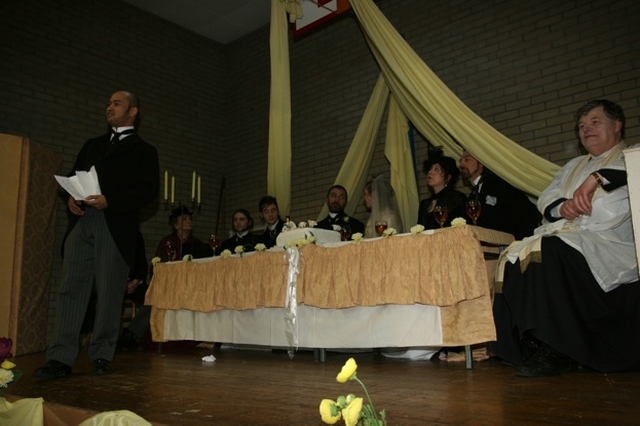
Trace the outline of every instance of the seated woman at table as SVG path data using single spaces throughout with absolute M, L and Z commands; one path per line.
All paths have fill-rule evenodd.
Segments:
M 364 189 L 364 202 L 366 209 L 370 214 L 369 218 L 366 224 L 364 237 L 368 238 L 372 238 L 380 236 L 376 230 L 376 223 L 383 223 L 388 228 L 394 228 L 398 234 L 403 232 L 403 225 L 398 213 L 398 209 L 394 191 L 388 179 L 384 175 L 380 175 L 368 181 Z
M 418 223 L 422 225 L 427 229 L 433 229 L 440 228 L 440 224 L 436 220 L 433 213 L 436 206 L 440 206 L 447 209 L 447 218 L 443 226 L 450 226 L 453 219 L 460 217 L 466 217 L 465 209 L 466 195 L 459 191 L 453 189 L 458 179 L 460 172 L 456 162 L 453 158 L 442 155 L 442 150 L 431 155 L 429 159 L 424 163 L 424 170 L 427 175 L 428 184 L 432 194 L 430 198 L 421 201 L 419 206 Z
M 218 248 L 216 252 L 217 255 L 221 254 L 225 249 L 234 254 L 237 246 L 243 246 L 245 252 L 249 252 L 254 251 L 255 245 L 261 242 L 260 237 L 252 233 L 251 230 L 255 224 L 249 211 L 245 209 L 237 209 L 232 215 L 232 224 L 234 232 L 233 236 L 223 241 Z

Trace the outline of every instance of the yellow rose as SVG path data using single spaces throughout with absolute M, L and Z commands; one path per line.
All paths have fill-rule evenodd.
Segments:
M 14 368 L 15 366 L 16 368 L 16 364 L 8 360 L 4 360 L 0 366 L 2 369 L 9 370 Z
M 346 426 L 355 426 L 357 423 L 359 418 L 363 403 L 363 398 L 354 398 L 345 409 L 342 410 L 342 415 L 344 419 Z
M 327 399 L 323 399 L 319 407 L 319 412 L 321 416 L 322 421 L 326 424 L 334 424 L 341 419 L 341 413 L 334 401 Z
M 340 383 L 344 383 L 349 380 L 355 375 L 357 368 L 356 362 L 353 358 L 349 358 L 346 362 L 342 368 L 341 372 L 337 375 L 336 380 Z

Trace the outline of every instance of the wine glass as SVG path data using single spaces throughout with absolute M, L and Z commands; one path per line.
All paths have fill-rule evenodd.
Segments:
M 448 211 L 446 206 L 435 206 L 433 213 L 435 219 L 438 224 L 439 222 L 440 228 L 443 228 L 444 223 L 447 221 L 448 217 Z
M 167 240 L 166 243 L 166 251 L 168 258 L 169 261 L 171 261 L 175 260 L 176 256 L 176 249 L 173 245 L 170 240 Z
M 385 220 L 375 221 L 375 230 L 378 235 L 378 236 L 382 236 L 385 230 L 386 230 L 388 226 L 386 221 Z
M 339 231 L 341 236 L 341 241 L 348 241 L 351 239 L 352 233 L 350 226 L 348 224 L 344 224 Z
M 468 216 L 472 219 L 473 223 L 473 224 L 477 226 L 477 220 L 481 213 L 481 205 L 480 201 L 476 199 L 472 199 L 467 201 L 465 206 Z
M 218 237 L 214 234 L 211 234 L 209 238 L 208 242 L 213 251 L 215 257 L 215 255 L 216 251 L 220 243 L 220 241 Z

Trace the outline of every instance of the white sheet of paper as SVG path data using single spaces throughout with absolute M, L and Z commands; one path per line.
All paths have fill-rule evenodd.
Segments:
M 76 200 L 83 200 L 90 195 L 101 195 L 101 190 L 95 166 L 92 166 L 89 172 L 83 171 L 76 171 L 76 175 L 68 177 L 56 175 L 54 177 L 61 186 L 66 191 Z

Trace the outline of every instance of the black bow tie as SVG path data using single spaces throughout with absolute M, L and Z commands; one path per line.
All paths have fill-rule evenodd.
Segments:
M 122 135 L 126 135 L 134 133 L 136 131 L 133 129 L 129 129 L 121 132 L 117 132 L 113 131 L 112 132 L 111 142 L 114 143 L 120 140 L 120 138 Z

